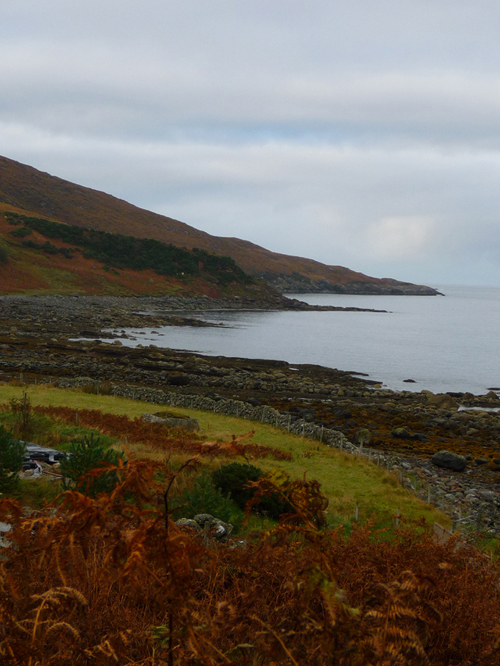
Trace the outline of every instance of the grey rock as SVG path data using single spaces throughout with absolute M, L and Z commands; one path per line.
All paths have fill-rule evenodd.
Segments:
M 449 451 L 443 450 L 433 455 L 431 462 L 436 466 L 455 471 L 463 471 L 467 465 L 467 461 L 464 457 Z
M 200 429 L 197 419 L 177 417 L 163 417 L 152 414 L 142 414 L 141 419 L 150 423 L 156 423 L 164 425 L 169 428 L 178 427 L 186 429 L 190 431 L 195 431 Z
M 219 519 L 209 514 L 197 514 L 193 519 L 200 527 L 202 529 L 210 529 L 211 527 L 215 527 L 215 532 L 213 536 L 218 540 L 226 540 L 231 534 L 233 530 L 233 525 L 226 523 Z
M 411 439 L 411 435 L 409 431 L 403 427 L 399 427 L 392 430 L 391 433 L 393 437 L 403 439 Z
M 199 524 L 195 521 L 192 519 L 182 518 L 176 521 L 176 525 L 180 527 L 186 527 L 193 528 L 196 532 L 200 532 L 201 528 Z
M 497 497 L 496 493 L 492 491 L 480 489 L 480 490 L 476 491 L 480 498 L 484 500 L 489 502 L 493 502 Z
M 422 433 L 412 433 L 404 427 L 400 427 L 392 430 L 391 433 L 393 437 L 402 439 L 406 439 L 414 441 L 419 441 L 426 442 L 430 441 L 428 437 Z

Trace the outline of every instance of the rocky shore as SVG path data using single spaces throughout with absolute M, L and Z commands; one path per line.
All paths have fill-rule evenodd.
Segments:
M 0 298 L 0 381 L 51 382 L 61 386 L 92 386 L 97 390 L 168 404 L 215 410 L 270 423 L 355 453 L 369 456 L 378 463 L 395 469 L 403 484 L 445 509 L 454 519 L 469 516 L 472 525 L 479 524 L 497 534 L 500 530 L 500 411 L 500 399 L 494 386 L 486 395 L 395 392 L 381 387 L 357 374 L 311 365 L 293 365 L 280 361 L 209 357 L 151 346 L 132 348 L 122 346 L 119 340 L 103 342 L 94 338 L 72 343 L 69 337 L 101 337 L 101 329 L 167 325 L 167 321 L 199 326 L 199 320 L 185 318 L 175 310 L 218 309 L 222 304 L 200 299 L 162 299 L 161 308 L 157 299 L 23 297 Z M 460 472 L 436 466 L 432 461 L 433 456 L 444 449 L 465 458 L 465 469 Z M 233 307 L 249 307 L 247 303 L 233 303 Z
M 22 337 L 46 339 L 55 335 L 73 337 L 103 338 L 107 336 L 103 329 L 119 329 L 133 327 L 191 326 L 215 326 L 192 315 L 187 317 L 182 313 L 211 310 L 261 310 L 352 311 L 385 312 L 384 310 L 377 310 L 348 307 L 316 306 L 278 295 L 264 299 L 235 298 L 214 300 L 204 296 L 191 298 L 170 296 L 123 297 L 101 296 L 49 296 L 5 295 L 0 297 L 0 335 L 17 334 Z
M 343 284 L 335 280 L 330 281 L 324 278 L 314 279 L 296 272 L 291 274 L 263 271 L 255 275 L 282 293 L 318 293 L 364 295 L 423 295 L 427 296 L 444 295 L 432 287 L 403 282 L 387 278 L 377 280 L 371 279 L 350 280 Z

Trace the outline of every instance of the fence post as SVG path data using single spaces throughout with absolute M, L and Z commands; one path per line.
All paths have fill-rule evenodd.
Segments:
M 355 521 L 358 522 L 359 520 L 359 506 L 358 502 L 356 502 L 355 509 Z

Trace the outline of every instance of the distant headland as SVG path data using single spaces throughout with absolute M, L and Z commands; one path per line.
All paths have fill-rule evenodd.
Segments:
M 216 237 L 174 219 L 142 209 L 105 193 L 71 183 L 5 157 L 0 157 L 0 293 L 83 293 L 117 295 L 161 294 L 204 295 L 214 298 L 244 296 L 267 300 L 276 292 L 409 295 L 438 295 L 437 289 L 386 278 L 374 278 L 341 266 L 328 265 L 309 259 L 272 252 L 248 241 L 236 238 Z M 119 237 L 121 247 L 129 253 L 120 257 L 102 249 L 107 244 L 116 246 Z M 80 228 L 80 233 L 60 233 L 61 225 Z M 145 261 L 152 253 L 165 258 L 164 263 Z M 146 239 L 158 242 L 148 249 Z M 89 248 L 90 236 L 94 245 Z

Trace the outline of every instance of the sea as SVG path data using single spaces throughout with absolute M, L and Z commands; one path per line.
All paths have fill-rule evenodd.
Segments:
M 124 345 L 152 345 L 219 356 L 283 360 L 292 364 L 314 364 L 362 374 L 386 387 L 396 390 L 485 393 L 491 389 L 500 389 L 500 287 L 481 287 L 446 285 L 433 285 L 445 296 L 389 296 L 314 294 L 286 294 L 311 304 L 378 309 L 388 312 L 268 311 L 185 311 L 183 315 L 196 317 L 220 325 L 216 327 L 179 327 L 124 329 L 131 339 L 121 339 Z

